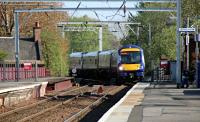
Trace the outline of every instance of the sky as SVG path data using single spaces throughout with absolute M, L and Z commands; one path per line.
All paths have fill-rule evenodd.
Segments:
M 127 11 L 125 16 L 124 17 L 124 13 L 125 12 L 121 11 L 115 16 L 113 18 L 113 15 L 115 15 L 116 11 L 117 10 L 113 11 L 95 11 L 94 13 L 94 10 L 88 11 L 83 11 L 77 10 L 76 12 L 72 11 L 69 11 L 69 14 L 75 16 L 75 17 L 79 16 L 83 16 L 86 15 L 92 18 L 94 18 L 101 21 L 126 21 L 128 16 L 129 11 Z M 120 6 L 124 3 L 122 2 L 108 2 L 104 1 L 94 2 L 88 2 L 82 1 L 79 8 L 94 7 L 115 7 L 120 8 Z M 76 8 L 78 6 L 80 2 L 66 2 L 65 5 L 65 7 L 70 8 L 70 7 L 72 8 Z M 135 2 L 127 1 L 125 5 L 127 6 L 125 7 L 133 7 L 138 4 Z M 132 11 L 131 12 L 132 14 L 136 14 L 136 12 Z M 95 12 L 97 13 L 98 17 L 96 16 Z
M 92 10 L 88 11 L 81 11 L 77 9 L 77 11 L 69 11 L 68 14 L 73 17 L 78 17 L 86 15 L 91 18 L 93 18 L 97 20 L 98 21 L 127 21 L 129 13 L 130 12 L 134 15 L 136 14 L 136 11 L 128 11 L 127 10 L 125 15 L 124 12 L 122 10 L 120 11 L 116 14 L 117 10 L 107 11 L 97 11 Z M 99 0 L 99 2 L 89 2 L 83 1 L 82 0 L 81 5 L 80 2 L 67 2 L 65 3 L 65 7 L 70 8 L 76 8 L 79 4 L 80 4 L 79 9 L 80 8 L 99 7 L 108 7 L 106 8 L 113 7 L 120 8 L 120 6 L 124 3 L 122 2 L 109 2 Z M 123 26 L 119 27 L 119 25 L 110 24 L 109 27 L 110 27 L 109 30 L 112 31 L 116 31 L 112 34 L 116 35 L 119 39 L 122 38 L 128 34 L 127 32 L 128 30 Z M 138 4 L 135 2 L 128 1 L 125 3 L 126 7 L 134 7 Z M 96 16 L 95 11 L 97 14 Z M 113 16 L 114 15 L 116 16 Z

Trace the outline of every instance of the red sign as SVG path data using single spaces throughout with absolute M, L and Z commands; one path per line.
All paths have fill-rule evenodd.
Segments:
M 169 66 L 168 60 L 160 60 L 160 67 L 163 68 L 168 68 Z
M 32 68 L 32 63 L 24 63 L 24 70 L 31 70 Z

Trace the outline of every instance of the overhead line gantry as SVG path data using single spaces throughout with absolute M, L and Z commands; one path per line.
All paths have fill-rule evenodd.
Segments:
M 126 0 L 127 3 L 127 1 L 138 2 L 143 2 L 141 3 L 148 2 L 167 3 L 174 3 L 176 4 L 176 8 L 130 8 L 126 8 L 127 10 L 142 11 L 169 11 L 175 11 L 177 15 L 176 24 L 177 24 L 176 33 L 176 56 L 177 60 L 176 67 L 176 76 L 177 86 L 179 87 L 181 83 L 181 76 L 180 53 L 180 35 L 179 31 L 181 18 L 181 0 Z M 46 11 L 44 7 L 44 9 L 38 9 L 20 10 L 15 10 L 15 16 L 14 14 L 15 20 L 15 36 L 16 52 L 16 56 L 15 54 L 16 60 L 16 66 L 17 71 L 16 76 L 17 82 L 19 79 L 19 30 L 18 19 L 19 13 L 26 12 L 48 12 L 63 11 L 76 10 L 77 8 L 46 8 Z M 99 0 L 1 0 L 1 3 L 6 2 L 4 3 L 11 2 L 71 2 L 77 1 L 78 2 L 85 1 L 92 2 L 96 2 Z M 103 8 L 78 8 L 79 11 L 80 10 L 92 10 L 92 11 L 97 9 L 100 10 L 117 10 L 117 11 L 122 10 L 124 9 L 114 8 L 105 8 L 101 7 Z M 124 2 L 124 0 L 103 0 L 100 2 L 121 2 L 119 1 Z
M 1 0 L 1 2 L 83 2 L 81 1 L 88 2 L 99 2 L 99 0 Z M 166 3 L 170 3 L 168 2 L 172 3 L 176 3 L 177 0 L 126 0 L 126 2 L 153 2 Z M 101 0 L 101 2 L 122 2 L 125 0 Z
M 28 9 L 19 9 L 14 11 L 18 13 L 29 12 L 53 12 L 57 11 L 61 12 L 72 11 L 76 10 L 77 8 L 54 8 L 55 7 L 51 8 L 44 8 Z M 155 11 L 160 12 L 174 12 L 177 10 L 174 8 L 139 8 L 131 7 L 127 7 L 126 10 L 133 11 L 146 11 L 157 12 Z M 78 8 L 78 9 L 78 10 L 82 11 L 86 10 L 85 11 L 97 10 L 95 11 L 106 11 L 119 10 L 119 8 L 117 7 L 108 8 L 106 7 L 99 7 L 97 8 L 89 7 L 87 8 Z

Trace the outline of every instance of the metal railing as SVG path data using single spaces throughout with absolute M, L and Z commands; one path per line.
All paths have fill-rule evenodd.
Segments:
M 34 80 L 33 79 L 37 80 L 37 78 L 40 78 L 50 76 L 50 75 L 49 71 L 45 68 L 44 63 L 41 63 L 41 61 L 20 61 L 19 75 L 19 79 L 21 80 L 30 79 Z M 11 61 L 0 61 L 0 81 L 15 81 L 16 79 L 16 73 L 17 71 L 15 66 L 15 62 Z M 27 68 L 28 67 L 23 64 L 27 63 L 27 62 L 31 65 Z
M 155 84 L 153 85 L 160 84 L 162 82 L 163 83 L 164 82 L 171 81 L 170 78 L 171 80 L 170 72 L 167 70 L 166 69 L 157 67 L 158 68 L 156 68 L 152 71 L 151 78 L 151 82 Z

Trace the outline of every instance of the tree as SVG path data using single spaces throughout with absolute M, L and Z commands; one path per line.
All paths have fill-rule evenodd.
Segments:
M 1 61 L 6 58 L 8 54 L 5 52 L 0 50 L 0 61 Z
M 99 32 L 97 28 L 96 31 L 90 31 L 72 32 L 66 32 L 66 36 L 70 41 L 70 52 L 86 52 L 95 51 L 99 50 L 99 46 L 98 37 Z M 108 26 L 103 26 L 103 50 L 114 49 L 115 49 L 119 46 L 116 37 L 112 35 L 112 33 L 108 31 Z M 84 16 L 82 17 L 76 18 L 71 18 L 68 20 L 73 21 L 95 21 L 94 19 L 87 17 L 89 16 Z M 70 25 L 68 26 L 79 27 L 98 27 L 102 25 L 90 25 L 84 24 L 86 25 Z M 114 46 L 112 45 L 115 44 Z
M 170 59 L 175 59 L 175 43 L 176 45 L 175 34 L 176 32 L 174 28 L 174 24 L 176 23 L 172 23 L 170 26 L 168 23 L 169 17 L 175 13 L 155 12 L 137 12 L 139 13 L 135 16 L 129 16 L 129 21 L 134 22 L 139 22 L 141 23 L 139 39 L 138 41 L 135 34 L 134 34 L 130 31 L 128 36 L 129 38 L 123 41 L 122 44 L 128 44 L 126 43 L 136 44 L 140 46 L 144 49 L 145 60 L 146 64 L 146 72 L 150 71 L 151 68 L 150 63 L 151 65 L 151 60 L 154 60 L 154 63 L 158 65 L 158 62 L 163 54 L 164 55 L 166 56 Z M 157 7 L 173 7 L 176 5 L 170 4 L 148 3 L 143 3 L 138 6 L 138 7 L 142 8 Z M 148 25 L 151 24 L 151 30 L 152 42 L 150 46 L 149 39 L 149 29 Z
M 45 61 L 46 67 L 48 67 L 50 70 L 52 75 L 57 76 L 66 76 L 68 71 L 68 66 L 67 57 L 68 47 L 67 40 L 63 39 L 59 34 L 59 33 L 54 30 L 47 30 L 47 29 L 42 32 L 42 50 L 43 60 Z
M 200 7 L 200 1 L 198 0 L 182 0 L 182 15 L 183 19 L 189 17 L 194 17 L 200 15 L 200 10 L 199 5 Z
M 169 58 L 167 59 L 175 60 L 176 55 L 175 51 L 176 53 L 176 40 L 175 42 L 176 38 L 176 32 L 175 34 L 176 29 L 176 26 L 172 26 L 168 28 L 164 28 L 162 31 L 162 32 L 156 34 L 153 39 L 153 43 L 151 48 L 152 52 L 152 54 L 155 54 L 153 55 L 158 57 L 156 58 L 161 58 L 162 54 L 163 55 L 167 57 Z
M 61 20 L 66 20 L 68 17 L 66 13 L 60 12 L 44 12 L 40 13 L 20 13 L 19 18 L 19 24 L 20 32 L 21 36 L 25 36 L 33 34 L 32 33 L 32 28 L 34 25 L 34 23 L 39 21 L 42 27 L 54 29 L 56 28 L 56 24 Z M 15 9 L 26 9 L 39 8 L 54 7 L 62 6 L 63 5 L 58 3 L 50 4 L 49 5 L 49 6 L 42 5 L 47 3 L 41 3 L 33 2 L 28 4 L 21 2 L 23 3 L 18 2 L 20 3 L 0 3 L 0 36 L 11 36 L 12 34 L 13 29 L 14 25 L 14 17 L 13 13 Z M 31 4 L 33 5 L 30 5 Z
M 1 17 L 0 22 L 1 23 L 0 30 L 0 35 L 3 36 L 10 36 L 14 25 L 14 21 L 13 12 L 12 10 L 14 9 L 10 10 L 12 8 L 8 6 L 3 4 L 2 2 L 0 5 L 0 19 Z

